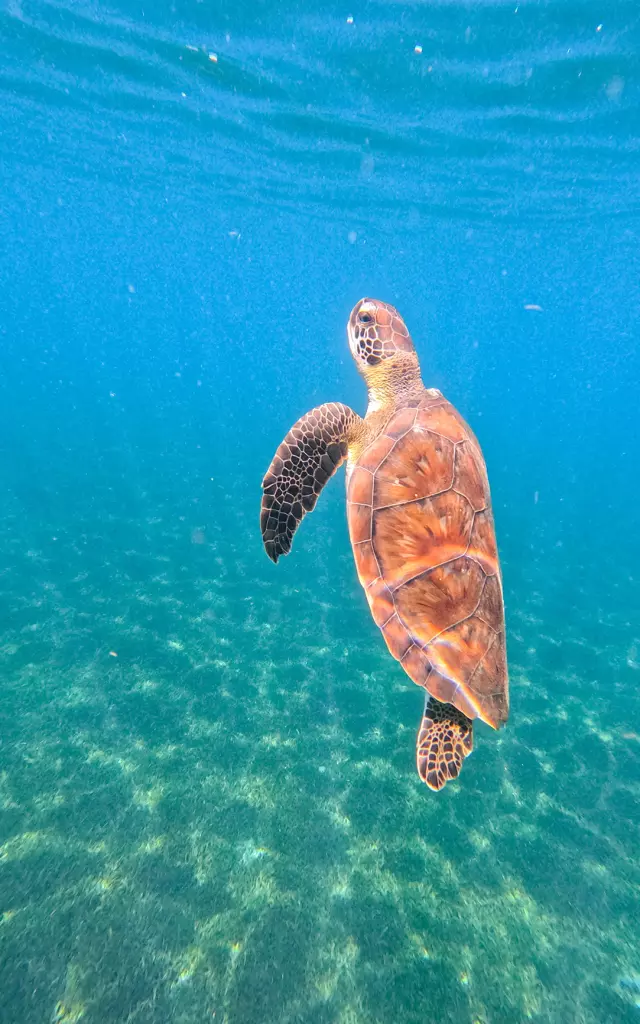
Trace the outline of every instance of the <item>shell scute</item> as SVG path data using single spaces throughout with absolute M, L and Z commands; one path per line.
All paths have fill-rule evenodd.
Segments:
M 373 498 L 373 477 L 370 472 L 360 466 L 356 466 L 351 473 L 349 480 L 347 492 L 347 500 L 351 503 L 366 505 L 371 506 Z
M 377 508 L 428 497 L 450 488 L 454 477 L 454 444 L 434 432 L 426 432 L 421 428 L 410 428 L 396 443 L 392 450 L 380 465 L 374 475 L 374 486 L 373 505 Z
M 379 576 L 377 560 L 370 540 L 358 543 L 354 543 L 353 547 L 357 571 L 359 579 L 362 585 L 366 587 L 375 579 Z
M 498 576 L 489 576 L 486 580 L 481 598 L 477 608 L 476 614 L 497 632 L 503 628 L 503 601 L 501 584 Z
M 401 661 L 403 667 L 409 676 L 417 685 L 426 687 L 429 676 L 431 672 L 431 665 L 426 655 L 419 647 L 412 643 Z
M 467 500 L 452 490 L 431 498 L 399 506 L 380 509 L 373 513 L 373 532 L 374 544 L 382 572 L 390 585 L 396 587 L 403 581 L 414 577 L 444 562 L 463 555 L 467 549 L 473 521 L 473 512 Z
M 438 433 L 455 443 L 466 440 L 469 436 L 470 432 L 467 425 L 460 415 L 448 401 L 437 400 L 429 402 L 424 402 L 417 416 L 417 423 L 424 428 Z
M 395 607 L 392 593 L 382 577 L 373 583 L 366 591 L 369 602 L 372 615 L 374 620 L 380 628 L 387 623 L 395 612 Z
M 352 546 L 360 543 L 371 540 L 372 526 L 372 514 L 371 507 L 367 505 L 350 503 L 348 507 L 348 516 L 349 530 Z
M 487 575 L 497 575 L 499 571 L 499 564 L 493 522 L 493 518 L 490 508 L 475 514 L 468 550 L 468 555 L 476 560 Z
M 393 448 L 395 443 L 394 439 L 383 434 L 372 443 L 366 450 L 359 461 L 359 466 L 367 470 L 371 473 L 375 473 L 383 461 L 389 454 Z
M 450 703 L 469 718 L 474 719 L 478 713 L 477 708 L 460 684 L 456 680 L 444 675 L 433 668 L 428 679 L 427 689 L 431 695 L 445 704 Z
M 439 634 L 429 645 L 429 657 L 435 669 L 448 678 L 455 678 L 457 682 L 468 687 L 471 678 L 494 641 L 496 633 L 485 622 L 475 615 L 466 618 Z
M 410 407 L 406 407 L 396 412 L 387 425 L 384 431 L 386 436 L 395 441 L 407 432 L 414 425 L 417 414 L 416 408 Z
M 401 662 L 411 646 L 413 642 L 405 626 L 396 613 L 388 620 L 382 628 L 383 635 L 390 653 Z
M 462 442 L 456 445 L 453 484 L 454 489 L 466 497 L 475 511 L 481 511 L 486 508 L 489 502 L 489 489 L 483 462 L 476 448 L 467 442 Z
M 480 600 L 485 582 L 485 575 L 478 564 L 463 556 L 446 563 L 410 581 L 398 589 L 395 596 L 397 608 L 408 630 L 424 645 L 431 643 L 438 634 L 454 625 L 474 612 Z
M 504 632 L 494 635 L 493 642 L 481 660 L 468 685 L 471 698 L 475 701 L 484 720 L 496 728 L 507 719 L 509 707 L 507 687 L 503 683 L 507 678 L 506 648 Z

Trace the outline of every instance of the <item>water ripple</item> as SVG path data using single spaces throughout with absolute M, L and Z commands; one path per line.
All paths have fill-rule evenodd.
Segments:
M 485 3 L 473 9 L 461 3 L 422 4 L 369 3 L 350 23 L 342 7 L 328 5 L 326 14 L 309 7 L 240 4 L 230 13 L 185 3 L 152 7 L 11 1 L 0 14 L 0 38 L 6 58 L 1 70 L 0 161 L 5 165 L 48 166 L 52 161 L 72 175 L 116 181 L 130 190 L 153 189 L 189 195 L 194 188 L 264 202 L 297 203 L 395 217 L 437 213 L 475 218 L 553 215 L 564 218 L 633 215 L 639 210 L 639 17 L 631 4 L 618 4 L 605 25 L 597 4 Z

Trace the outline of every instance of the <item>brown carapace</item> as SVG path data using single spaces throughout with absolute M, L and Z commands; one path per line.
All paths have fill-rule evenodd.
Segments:
M 369 405 L 364 420 L 345 405 L 331 402 L 309 412 L 294 425 L 280 445 L 263 482 L 261 526 L 266 552 L 273 561 L 290 550 L 293 534 L 306 512 L 313 509 L 323 485 L 347 458 L 347 516 L 357 572 L 372 613 L 390 651 L 413 681 L 427 691 L 416 751 L 418 774 L 435 791 L 459 774 L 463 760 L 473 750 L 472 720 L 478 717 L 496 729 L 508 718 L 508 683 L 502 586 L 485 463 L 476 437 L 454 407 L 436 389 L 425 389 L 413 343 L 402 318 L 393 306 L 365 298 L 354 307 L 347 326 L 351 352 L 368 387 Z

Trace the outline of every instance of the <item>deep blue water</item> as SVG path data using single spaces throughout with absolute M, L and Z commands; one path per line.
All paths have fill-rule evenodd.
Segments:
M 374 1024 L 624 1024 L 640 1020 L 640 598 L 639 594 L 640 16 L 634 3 L 273 3 L 39 3 L 5 0 L 0 11 L 0 446 L 0 1023 L 121 1024 Z M 317 403 L 341 399 L 363 414 L 366 396 L 346 344 L 346 316 L 363 294 L 396 304 L 413 332 L 425 380 L 456 403 L 482 442 L 489 470 L 504 577 L 511 679 L 511 721 L 499 735 L 482 726 L 459 780 L 435 795 L 414 774 L 414 743 L 422 697 L 387 653 L 356 578 L 346 529 L 343 479 L 332 481 L 277 568 L 264 555 L 258 525 L 261 478 L 291 422 Z

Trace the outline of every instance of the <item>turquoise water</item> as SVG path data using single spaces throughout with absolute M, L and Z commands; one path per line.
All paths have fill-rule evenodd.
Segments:
M 640 17 L 632 3 L 235 3 L 41 3 L 7 0 L 0 11 L 0 296 L 0 540 L 0 1024 L 202 1024 L 441 1024 L 623 1024 L 640 1021 L 640 656 L 638 418 L 640 271 Z M 331 481 L 277 568 L 264 556 L 259 531 L 260 480 L 291 422 L 317 403 L 340 399 L 364 413 L 365 393 L 348 353 L 344 324 L 362 294 L 398 305 L 413 333 L 427 385 L 440 387 L 469 421 L 484 445 L 505 579 L 512 717 L 499 735 L 482 726 L 459 779 L 437 795 L 420 783 L 413 762 L 422 696 L 389 656 L 357 582 L 346 530 L 343 479 Z

